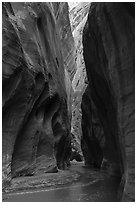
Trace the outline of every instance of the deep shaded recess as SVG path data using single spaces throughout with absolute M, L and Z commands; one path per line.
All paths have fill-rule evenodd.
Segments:
M 90 165 L 94 167 L 100 168 L 101 166 L 102 161 L 103 157 L 103 153 L 99 142 L 100 142 L 98 137 L 97 136 L 99 135 L 95 135 L 94 125 L 93 116 L 93 112 L 91 104 L 92 103 L 90 98 L 88 94 L 87 95 L 88 89 L 86 89 L 85 94 L 84 92 L 81 108 L 82 106 L 82 131 L 81 146 L 85 160 L 85 165 Z M 96 119 L 96 123 L 97 123 L 97 119 L 95 118 Z
M 39 106 L 38 104 L 38 109 L 36 111 L 36 117 L 39 118 L 41 113 L 44 115 L 43 119 L 43 123 L 45 122 L 46 118 L 47 116 L 48 118 L 48 114 L 49 116 L 51 112 L 55 112 L 54 111 L 59 105 L 60 100 L 58 96 L 58 94 L 56 94 L 52 96 L 48 96 L 48 97 L 44 99 L 42 97 L 42 100 L 40 104 Z
M 69 137 L 68 136 L 66 140 L 65 141 L 63 137 L 61 137 L 60 141 L 59 141 L 56 155 L 57 165 L 59 169 L 63 169 L 63 170 L 67 169 L 70 165 L 70 161 L 71 149 L 71 141 Z M 62 147 L 62 152 L 61 150 Z M 64 160 L 65 162 L 62 161 Z
M 59 68 L 59 62 L 57 56 L 56 58 L 56 62 Z
M 32 168 L 33 168 L 32 162 L 36 163 L 35 162 L 35 157 L 39 157 L 43 155 L 51 157 L 51 149 L 54 149 L 53 144 L 51 141 L 52 136 L 48 135 L 46 137 L 46 133 L 47 132 L 43 131 L 44 127 L 48 120 L 50 120 L 49 118 L 58 106 L 59 104 L 59 99 L 58 94 L 54 94 L 56 95 L 50 97 L 49 94 L 48 84 L 46 82 L 45 85 L 41 94 L 38 99 L 35 103 L 31 112 L 27 119 L 26 117 L 23 124 L 23 125 L 17 137 L 14 148 L 14 152 L 13 152 L 11 168 L 12 176 L 27 175 L 33 174 Z M 28 133 L 27 133 L 31 127 L 34 123 L 35 120 L 41 121 L 42 119 L 42 126 L 36 125 L 33 132 L 30 132 L 31 138 L 30 137 Z M 38 89 L 40 88 L 43 82 L 42 83 L 43 76 L 39 73 L 36 78 L 36 85 Z M 18 170 L 19 174 L 16 175 L 15 170 L 15 168 L 17 172 L 17 162 L 20 167 Z M 28 152 L 24 152 L 24 147 L 28 147 Z M 26 161 L 28 166 L 26 168 L 24 164 Z M 30 144 L 32 146 L 32 150 L 28 145 Z M 22 165 L 24 169 L 20 170 L 21 166 Z
M 44 101 L 42 102 L 40 106 L 36 112 L 36 116 L 38 119 L 39 121 L 43 116 L 43 125 L 46 124 L 49 119 L 50 115 L 52 116 L 52 112 L 53 114 L 55 110 L 58 109 L 60 101 L 58 94 L 54 94 L 56 95 L 50 97 L 50 96 Z M 46 156 L 48 153 L 50 157 L 50 150 L 49 152 L 48 147 L 51 148 L 53 148 L 53 144 L 51 143 L 50 142 L 50 137 L 48 142 L 48 138 L 46 141 L 46 132 L 44 133 L 40 133 L 41 134 L 40 137 L 37 150 L 37 155 L 38 157 L 45 154 Z M 52 124 L 51 127 L 52 129 Z M 45 134 L 45 136 L 43 135 L 44 134 Z

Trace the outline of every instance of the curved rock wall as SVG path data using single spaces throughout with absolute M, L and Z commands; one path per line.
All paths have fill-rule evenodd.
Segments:
M 16 176 L 38 174 L 41 172 L 56 172 L 60 168 L 64 168 L 69 165 L 69 157 L 71 152 L 70 129 L 70 121 L 71 113 L 69 112 L 68 101 L 70 90 L 71 89 L 69 76 L 64 67 L 64 61 L 68 64 L 67 58 L 64 60 L 63 52 L 70 53 L 71 51 L 71 47 L 68 40 L 61 41 L 65 31 L 60 31 L 63 25 L 60 23 L 62 22 L 66 22 L 64 17 L 69 15 L 66 9 L 65 16 L 61 16 L 61 21 L 58 21 L 56 12 L 59 5 L 60 9 L 64 8 L 64 3 L 60 3 L 60 5 L 52 3 L 17 3 L 3 3 L 3 31 L 3 86 L 2 85 L 3 92 L 3 140 L 3 181 L 7 181 Z M 60 29 L 58 28 L 60 24 Z
M 89 86 L 88 86 L 85 91 L 82 98 L 81 109 L 82 107 L 82 123 L 81 121 L 82 131 L 81 142 L 81 146 L 85 161 L 85 165 L 89 165 L 94 167 L 96 168 L 100 168 L 101 166 L 102 161 L 103 157 L 103 152 L 102 150 L 104 146 L 105 141 L 104 132 L 102 127 L 98 116 L 97 109 L 91 97 L 91 91 Z
M 56 18 L 57 26 L 60 37 L 62 52 L 63 59 L 65 71 L 65 77 L 66 91 L 67 95 L 68 111 L 70 120 L 71 122 L 71 114 L 72 110 L 71 107 L 73 94 L 72 81 L 74 77 L 76 71 L 75 54 L 75 47 L 74 40 L 72 35 L 69 17 L 69 10 L 68 3 L 64 2 L 60 3 L 61 2 L 54 2 L 52 4 Z
M 73 2 L 69 2 L 69 12 L 71 27 L 72 33 L 74 38 L 75 46 L 75 58 L 76 68 L 77 66 L 76 72 L 72 81 L 72 87 L 74 91 L 72 103 L 72 119 L 71 124 L 72 142 L 72 146 L 78 153 L 82 154 L 81 149 L 81 137 L 82 133 L 81 128 L 81 116 L 82 118 L 81 109 L 81 104 L 82 96 L 84 92 L 87 85 L 87 79 L 85 65 L 83 57 L 83 53 L 82 36 L 84 26 L 86 22 L 89 9 L 90 5 L 90 2 L 76 2 L 78 3 Z
M 62 53 L 64 61 L 64 65 L 66 69 L 68 72 L 70 80 L 72 81 L 76 71 L 76 64 L 74 59 L 75 49 L 74 40 L 72 34 L 69 17 L 69 10 L 68 3 L 64 2 L 63 3 L 57 2 L 59 3 L 54 3 L 52 4 L 54 7 L 57 23 L 58 30 L 60 34 L 60 37 L 62 49 Z M 65 15 L 66 14 L 68 15 Z
M 135 142 L 135 137 L 134 133 L 135 129 L 134 119 L 135 103 L 135 86 L 134 82 L 135 66 L 135 21 L 134 17 L 135 11 L 135 3 L 91 3 L 88 19 L 84 29 L 83 37 L 84 57 L 89 83 L 88 87 L 83 95 L 82 104 L 82 110 L 83 114 L 82 119 L 82 127 L 83 131 L 82 142 L 82 147 L 85 157 L 86 162 L 89 164 L 91 163 L 103 168 L 108 169 L 108 172 L 115 173 L 118 175 L 122 175 L 121 184 L 121 193 L 123 193 L 122 199 L 128 201 L 134 201 L 134 192 L 135 160 L 134 162 L 135 154 L 134 148 Z

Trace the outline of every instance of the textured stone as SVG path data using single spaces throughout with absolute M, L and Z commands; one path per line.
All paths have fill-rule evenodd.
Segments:
M 75 73 L 76 71 L 76 64 L 74 58 L 75 52 L 74 54 L 75 50 L 74 40 L 72 35 L 70 23 L 69 16 L 69 10 L 68 3 L 65 2 L 61 3 L 57 2 L 59 3 L 54 3 L 52 4 L 54 8 L 55 12 L 55 14 L 57 21 L 57 25 L 60 35 L 61 45 L 62 49 L 62 53 L 64 61 L 64 65 L 66 69 L 68 72 L 70 80 L 72 81 Z M 68 15 L 65 15 L 66 14 Z
M 102 149 L 104 146 L 105 140 L 104 136 L 104 132 L 99 119 L 98 117 L 97 110 L 92 99 L 90 95 L 91 95 L 90 91 L 90 87 L 88 86 L 85 91 L 82 98 L 82 102 L 81 106 L 82 110 L 82 123 L 81 121 L 82 127 L 81 146 L 85 160 L 85 164 L 88 165 L 90 165 L 97 168 L 100 168 L 103 157 L 103 154 Z
M 83 148 L 86 154 L 91 155 L 91 158 L 87 157 L 89 163 L 93 161 L 103 168 L 108 169 L 108 172 L 116 173 L 122 176 L 120 187 L 119 196 L 120 198 L 122 196 L 123 201 L 134 201 L 135 197 L 134 186 L 135 151 L 134 147 L 135 143 L 135 137 L 134 133 L 135 129 L 134 119 L 135 105 L 135 86 L 134 82 L 135 66 L 135 21 L 134 17 L 135 13 L 135 3 L 92 3 L 90 9 L 87 21 L 84 30 L 83 37 L 84 57 L 89 83 L 88 87 L 84 95 L 83 94 L 82 105 L 83 113 L 82 120 L 84 143 Z M 96 117 L 92 117 L 94 112 L 96 113 Z M 97 129 L 97 133 L 95 130 L 95 124 Z M 98 134 L 100 130 L 102 134 Z M 103 161 L 99 158 L 103 157 Z M 89 145 L 89 140 L 92 145 Z M 93 149 L 90 147 L 94 146 Z
M 3 3 L 3 31 L 3 84 L 2 88 L 3 88 L 3 136 L 3 180 L 5 183 L 13 177 L 27 175 L 39 174 L 41 172 L 56 172 L 60 168 L 64 168 L 69 165 L 69 158 L 71 153 L 70 128 L 70 122 L 71 114 L 68 100 L 71 100 L 70 94 L 71 86 L 68 71 L 64 66 L 64 62 L 69 63 L 64 57 L 63 52 L 71 53 L 72 49 L 67 40 L 62 40 L 65 31 L 63 30 L 61 22 L 66 22 L 65 18 L 69 15 L 66 9 L 65 16 L 61 15 L 61 21 L 58 20 L 56 12 L 59 8 L 64 10 L 64 3 L 37 3 L 19 3 Z
M 69 17 L 69 10 L 68 3 L 65 2 L 61 3 L 57 2 L 52 4 L 56 18 L 57 23 L 57 27 L 60 34 L 60 38 L 61 44 L 60 44 L 62 52 L 63 59 L 65 71 L 65 79 L 67 98 L 68 108 L 68 112 L 70 120 L 71 122 L 71 111 L 72 113 L 71 107 L 73 94 L 72 81 L 74 77 L 76 70 L 76 63 L 74 58 L 75 56 L 75 47 L 74 40 L 72 35 Z
M 72 86 L 74 91 L 72 103 L 72 119 L 71 123 L 72 141 L 72 147 L 73 147 L 75 151 L 79 152 L 81 155 L 81 134 L 82 136 L 81 127 L 81 104 L 82 96 L 84 92 L 87 85 L 87 81 L 85 65 L 83 57 L 83 56 L 82 35 L 84 26 L 86 21 L 90 4 L 90 2 L 81 2 L 77 3 L 73 2 L 69 2 L 69 14 L 70 18 L 71 28 L 75 43 L 75 60 L 77 68 L 76 72 L 72 81 Z

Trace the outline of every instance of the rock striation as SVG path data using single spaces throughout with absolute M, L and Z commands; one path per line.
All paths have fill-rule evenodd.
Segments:
M 56 20 L 58 31 L 60 35 L 60 40 L 61 44 L 60 44 L 62 52 L 63 59 L 65 71 L 65 81 L 67 97 L 68 111 L 69 117 L 71 122 L 71 115 L 72 109 L 71 107 L 73 95 L 72 81 L 76 72 L 75 53 L 75 48 L 74 39 L 72 35 L 71 27 L 69 17 L 69 8 L 68 3 L 64 2 L 62 3 L 58 2 L 56 3 L 52 3 L 53 9 L 54 7 L 54 11 L 56 18 Z
M 81 109 L 81 104 L 82 96 L 84 92 L 87 85 L 87 79 L 85 65 L 83 57 L 83 53 L 82 36 L 84 26 L 86 22 L 89 9 L 90 5 L 90 2 L 69 2 L 69 12 L 71 27 L 72 33 L 74 38 L 75 46 L 75 54 L 76 72 L 72 81 L 72 87 L 74 92 L 72 102 L 72 119 L 71 124 L 72 142 L 72 146 L 74 150 L 78 153 L 82 154 L 81 149 L 81 137 L 82 133 L 81 128 L 81 116 L 82 118 Z
M 60 34 L 61 45 L 62 49 L 62 53 L 65 67 L 68 72 L 70 80 L 71 82 L 73 79 L 76 71 L 75 54 L 75 48 L 74 39 L 72 34 L 70 22 L 69 17 L 69 8 L 68 3 L 64 2 L 63 3 L 57 2 L 59 3 L 55 3 L 51 4 L 53 5 L 56 18 L 58 30 Z M 67 15 L 64 15 L 65 14 Z
M 135 3 L 91 3 L 91 5 L 88 17 L 83 34 L 83 48 L 85 64 L 89 83 L 82 99 L 82 128 L 83 132 L 82 139 L 82 148 L 86 163 L 103 169 L 104 168 L 108 170 L 108 172 L 121 176 L 121 180 L 119 194 L 123 201 L 134 201 L 135 197 L 134 190 L 135 168 L 135 134 L 134 136 L 135 128 L 135 83 L 135 36 Z
M 73 48 L 74 44 L 70 28 L 68 13 L 68 7 L 67 3 L 22 3 L 13 2 L 11 3 L 3 3 L 3 24 L 2 29 L 3 41 L 2 45 L 3 55 L 3 83 L 2 87 L 3 101 L 3 136 L 2 140 L 3 144 L 3 183 L 6 184 L 11 178 L 19 176 L 36 175 L 42 172 L 57 172 L 58 168 L 63 169 L 69 166 L 69 159 L 71 152 L 71 139 L 70 130 L 71 110 L 70 106 L 71 100 L 71 83 L 75 70 L 73 60 Z M 63 25 L 67 25 L 66 29 Z

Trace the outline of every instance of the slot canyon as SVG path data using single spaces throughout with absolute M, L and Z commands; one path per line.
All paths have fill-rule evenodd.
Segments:
M 42 201 L 63 202 L 109 202 L 122 201 L 135 202 L 135 2 L 129 2 L 44 2 L 2 2 L 2 9 L 2 198 L 4 202 Z

